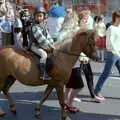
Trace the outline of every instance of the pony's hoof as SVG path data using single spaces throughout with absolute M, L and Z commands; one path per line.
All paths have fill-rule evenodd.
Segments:
M 0 109 L 0 117 L 4 117 L 6 113 L 4 111 L 1 107 Z
M 0 117 L 4 117 L 6 114 L 7 113 L 0 113 Z
M 41 119 L 41 118 L 40 114 L 35 114 L 35 118 L 37 119 Z
M 40 109 L 39 111 L 39 109 L 35 109 L 35 118 L 37 119 L 41 119 Z
M 15 115 L 17 114 L 16 110 L 11 110 L 12 114 Z
M 62 117 L 61 120 L 67 120 L 67 117 Z
M 17 105 L 13 104 L 9 106 L 12 113 L 12 114 L 16 115 L 17 114 L 16 110 L 16 106 Z

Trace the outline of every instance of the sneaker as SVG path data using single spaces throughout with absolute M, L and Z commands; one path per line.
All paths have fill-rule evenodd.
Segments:
M 100 100 L 103 101 L 106 99 L 99 93 L 98 94 L 97 93 L 95 97 Z
M 82 102 L 81 99 L 77 98 L 72 99 L 77 102 Z
M 99 99 L 95 96 L 95 97 L 91 99 L 91 102 L 100 103 L 102 101 Z

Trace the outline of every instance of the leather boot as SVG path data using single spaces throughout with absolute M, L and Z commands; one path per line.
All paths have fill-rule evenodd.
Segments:
M 51 80 L 52 79 L 46 72 L 46 68 L 45 70 L 46 66 L 44 63 L 40 63 L 40 79 L 47 80 Z

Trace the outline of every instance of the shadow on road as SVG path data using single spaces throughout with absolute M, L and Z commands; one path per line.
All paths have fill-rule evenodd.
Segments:
M 7 100 L 2 97 L 4 96 L 0 96 L 4 99 L 0 99 L 0 104 L 6 112 L 7 113 L 5 117 L 4 118 L 0 118 L 0 120 L 36 120 L 34 116 L 34 107 L 35 103 L 34 101 L 38 100 L 42 95 L 44 93 L 36 92 L 25 92 L 23 93 L 12 93 L 12 94 L 16 101 L 17 105 L 17 115 L 15 116 L 9 111 L 8 106 Z M 55 103 L 57 99 L 57 98 L 54 92 L 53 92 L 51 96 L 50 96 L 48 100 L 52 101 L 53 99 L 53 102 L 51 102 L 50 106 L 46 105 L 43 105 L 41 109 L 42 120 L 61 120 L 59 119 L 60 115 L 60 108 L 58 105 L 57 107 Z M 99 114 L 93 113 L 86 113 L 81 111 L 81 112 L 74 114 L 69 114 L 69 118 L 66 120 L 120 120 L 120 116 L 114 115 Z

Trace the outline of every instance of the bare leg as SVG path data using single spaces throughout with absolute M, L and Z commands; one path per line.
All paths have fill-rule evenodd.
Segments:
M 40 104 L 36 104 L 35 107 L 35 116 L 36 118 L 40 118 L 40 108 L 42 104 L 43 104 L 50 94 L 52 91 L 53 89 L 54 88 L 48 85 L 46 89 L 45 90 L 44 94 L 40 102 Z
M 65 100 L 66 105 L 69 99 L 70 93 L 71 88 L 65 88 L 64 96 Z
M 73 100 L 76 96 L 80 90 L 78 89 L 71 89 L 69 97 L 67 102 L 68 106 L 72 107 L 73 105 Z
M 65 111 L 65 105 L 64 100 L 63 87 L 65 86 L 62 85 L 60 85 L 56 87 L 57 97 L 58 95 L 59 102 L 61 106 L 61 120 L 66 120 L 67 118 L 67 113 Z

